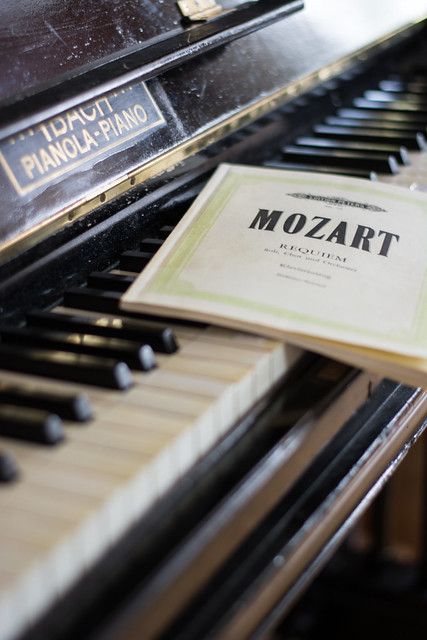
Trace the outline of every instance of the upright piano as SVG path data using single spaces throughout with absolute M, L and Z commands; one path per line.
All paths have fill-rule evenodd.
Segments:
M 348 534 L 424 429 L 427 404 L 425 392 L 376 375 L 272 340 L 194 322 L 126 314 L 119 310 L 119 297 L 148 262 L 221 161 L 354 176 L 427 191 L 426 130 L 427 121 L 426 0 L 361 0 L 343 3 L 338 0 L 162 0 L 6 1 L 0 5 L 0 301 L 0 640 L 35 639 L 249 638 L 269 636 Z

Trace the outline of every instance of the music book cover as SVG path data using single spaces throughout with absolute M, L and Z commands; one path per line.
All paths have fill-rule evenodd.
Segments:
M 398 187 L 354 178 L 224 164 L 220 166 L 168 239 L 122 298 L 123 309 L 205 321 L 281 339 L 412 384 L 427 386 L 427 195 Z

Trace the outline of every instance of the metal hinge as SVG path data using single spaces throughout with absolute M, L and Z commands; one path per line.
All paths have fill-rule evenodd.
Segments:
M 215 1 L 217 0 L 178 0 L 177 4 L 184 18 L 191 21 L 202 21 L 210 19 L 218 15 L 224 11 L 224 8 Z

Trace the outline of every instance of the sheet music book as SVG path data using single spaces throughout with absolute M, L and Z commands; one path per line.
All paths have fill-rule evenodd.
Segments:
M 281 339 L 409 383 L 427 387 L 427 195 L 398 187 L 346 177 L 224 164 L 217 171 L 156 255 L 122 298 L 123 309 L 206 321 Z

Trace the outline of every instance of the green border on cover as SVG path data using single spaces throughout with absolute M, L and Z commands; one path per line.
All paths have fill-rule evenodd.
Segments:
M 291 187 L 295 185 L 311 186 L 318 185 L 324 187 L 326 182 L 317 181 L 313 175 L 308 178 L 286 178 L 282 175 L 258 175 L 251 173 L 244 175 L 239 167 L 229 166 L 226 174 L 215 191 L 208 199 L 164 264 L 162 268 L 147 285 L 146 292 L 185 297 L 194 300 L 202 300 L 221 303 L 272 315 L 279 319 L 286 318 L 341 330 L 349 330 L 357 334 L 374 337 L 385 337 L 399 340 L 411 345 L 427 346 L 427 269 L 426 269 L 413 325 L 409 332 L 385 334 L 374 330 L 364 329 L 352 325 L 322 320 L 310 315 L 288 311 L 274 305 L 261 304 L 244 298 L 210 293 L 208 290 L 197 289 L 180 276 L 206 235 L 222 213 L 228 201 L 238 187 L 259 183 L 278 183 Z M 383 197 L 421 208 L 423 214 L 427 216 L 427 202 L 417 202 L 408 194 L 390 193 L 387 188 L 381 189 L 376 182 L 376 192 Z M 344 186 L 348 192 L 366 195 L 366 190 L 351 183 Z M 335 186 L 342 189 L 344 183 L 340 182 L 337 186 L 331 179 L 331 189 Z

